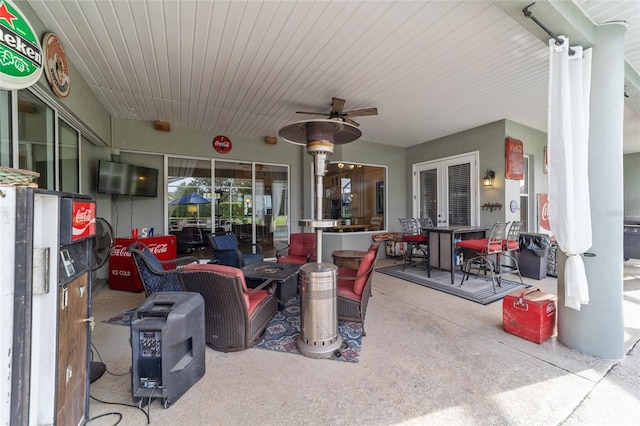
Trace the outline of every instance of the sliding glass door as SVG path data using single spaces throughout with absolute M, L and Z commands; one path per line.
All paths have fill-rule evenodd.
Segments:
M 241 243 L 257 243 L 262 246 L 265 257 L 274 257 L 276 248 L 286 246 L 288 241 L 289 221 L 288 166 L 253 163 L 245 163 L 225 161 L 215 161 L 214 198 L 215 202 L 214 207 L 215 221 L 218 227 L 235 233 Z
M 465 226 L 477 224 L 478 217 L 477 198 L 477 153 L 472 153 L 413 165 L 413 217 L 430 218 L 437 227 L 451 226 Z
M 169 157 L 167 174 L 168 214 L 169 232 L 179 234 L 186 229 L 197 229 L 206 237 L 207 233 L 234 232 L 241 243 L 262 245 L 265 257 L 275 257 L 275 250 L 287 246 L 289 231 L 289 166 L 245 162 Z M 182 196 L 191 193 L 195 195 L 186 199 Z

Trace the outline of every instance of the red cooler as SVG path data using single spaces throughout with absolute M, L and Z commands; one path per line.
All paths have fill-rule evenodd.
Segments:
M 541 343 L 553 335 L 556 323 L 556 296 L 542 292 L 537 288 L 518 289 L 503 298 L 503 327 L 505 331 L 515 335 L 537 343 Z
M 177 256 L 177 237 L 173 235 L 161 236 L 135 239 L 129 238 L 116 238 L 111 253 L 109 261 L 109 288 L 116 290 L 121 290 L 133 292 L 140 292 L 144 291 L 140 278 L 128 248 L 133 243 L 138 241 L 148 246 L 158 259 L 162 261 L 175 259 Z

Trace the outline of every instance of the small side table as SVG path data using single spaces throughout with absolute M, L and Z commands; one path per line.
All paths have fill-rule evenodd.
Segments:
M 332 256 L 335 264 L 339 267 L 348 267 L 354 269 L 358 269 L 359 266 L 362 259 L 366 253 L 366 251 L 356 250 L 337 250 L 332 253 Z

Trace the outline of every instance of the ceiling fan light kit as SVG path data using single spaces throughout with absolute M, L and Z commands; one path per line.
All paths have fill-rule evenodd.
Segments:
M 297 111 L 297 113 L 302 114 L 326 116 L 327 114 L 329 119 L 337 120 L 348 123 L 355 126 L 359 126 L 359 124 L 350 118 L 353 117 L 366 116 L 373 115 L 377 115 L 377 108 L 370 108 L 348 111 L 343 111 L 344 107 L 346 101 L 342 99 L 333 97 L 331 105 L 331 110 L 328 114 L 323 112 L 319 112 Z

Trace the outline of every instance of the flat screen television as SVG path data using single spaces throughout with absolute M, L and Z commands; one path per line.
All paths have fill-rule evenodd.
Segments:
M 103 194 L 157 197 L 158 175 L 158 169 L 149 168 L 122 163 L 100 160 L 98 170 L 98 185 L 97 192 Z

